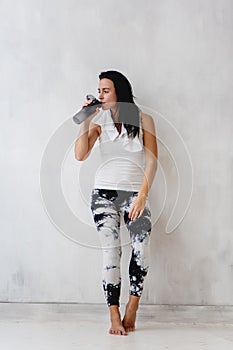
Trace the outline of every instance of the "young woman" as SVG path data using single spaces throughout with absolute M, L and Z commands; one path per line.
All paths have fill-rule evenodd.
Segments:
M 94 188 L 91 195 L 91 208 L 95 224 L 99 235 L 103 250 L 103 287 L 106 300 L 110 313 L 111 327 L 109 331 L 110 334 L 126 335 L 128 331 L 135 331 L 136 314 L 143 289 L 143 283 L 148 271 L 149 240 L 151 231 L 151 214 L 148 202 L 148 193 L 155 175 L 157 166 L 157 146 L 154 122 L 151 116 L 142 113 L 134 102 L 132 88 L 127 78 L 122 73 L 115 71 L 106 71 L 99 74 L 99 99 L 102 103 L 101 107 L 81 124 L 78 138 L 75 144 L 75 158 L 79 161 L 86 160 L 98 138 L 102 160 L 102 165 L 96 173 Z M 130 283 L 129 300 L 126 306 L 125 314 L 122 321 L 119 309 L 119 302 L 121 285 L 120 262 L 121 255 L 120 228 L 121 215 L 130 234 L 132 251 L 129 267 L 129 277 Z M 87 105 L 93 101 L 89 100 L 83 106 Z

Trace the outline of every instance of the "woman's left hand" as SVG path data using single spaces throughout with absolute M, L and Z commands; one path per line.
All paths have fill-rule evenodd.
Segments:
M 141 216 L 144 210 L 146 203 L 146 197 L 144 196 L 138 196 L 133 202 L 130 208 L 128 216 L 131 220 L 135 220 Z

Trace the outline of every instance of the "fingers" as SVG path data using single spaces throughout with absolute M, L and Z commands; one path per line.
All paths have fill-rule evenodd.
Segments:
M 92 103 L 93 99 L 91 99 L 87 101 L 86 100 L 82 107 L 83 108 L 87 106 Z
M 136 208 L 132 208 L 129 213 L 128 216 L 132 221 L 133 221 L 140 217 L 143 211 L 144 210 L 140 210 Z
M 145 206 L 146 202 L 145 199 L 144 199 L 137 197 L 136 200 L 134 200 L 130 208 L 128 216 L 130 220 L 135 220 L 140 217 L 143 213 Z

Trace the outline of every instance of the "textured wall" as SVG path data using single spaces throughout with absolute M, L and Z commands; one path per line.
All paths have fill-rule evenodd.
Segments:
M 229 0 L 217 0 L 111 1 L 64 1 L 26 0 L 10 2 L 2 0 L 0 4 L 0 33 L 1 45 L 0 64 L 1 137 L 0 141 L 1 171 L 0 301 L 104 302 L 101 284 L 101 252 L 88 205 L 92 181 L 91 173 L 95 152 L 83 165 L 76 162 L 73 155 L 73 143 L 79 128 L 69 120 L 82 103 L 86 93 L 96 93 L 99 73 L 106 69 L 116 69 L 126 74 L 133 85 L 138 104 L 149 108 L 156 123 L 159 151 L 159 168 L 150 195 L 154 223 L 151 239 L 151 265 L 143 297 L 144 303 L 229 305 L 233 303 L 233 270 L 232 169 L 233 165 L 232 136 L 232 53 L 233 25 L 232 18 L 233 2 Z M 127 264 L 129 257 L 129 245 L 125 244 L 121 269 L 124 273 L 122 301 L 127 301 Z M 167 235 L 166 226 L 175 204 L 178 189 L 181 193 L 176 222 L 181 222 Z M 64 210 L 56 198 L 56 185 L 61 188 L 67 204 L 77 220 Z M 41 190 L 41 165 L 50 142 L 50 153 L 43 169 L 44 182 L 55 174 L 54 180 Z M 50 208 L 55 208 L 54 219 L 42 199 L 41 193 L 48 196 Z M 127 242 L 127 231 L 122 228 L 123 241 Z M 190 192 L 192 197 L 188 208 Z

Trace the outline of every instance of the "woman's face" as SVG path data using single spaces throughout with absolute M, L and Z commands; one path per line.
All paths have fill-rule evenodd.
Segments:
M 104 109 L 104 110 L 112 108 L 116 106 L 117 98 L 116 92 L 115 89 L 114 84 L 111 79 L 104 78 L 99 81 L 98 94 L 99 92 L 99 100 L 101 101 L 102 105 L 102 109 Z

